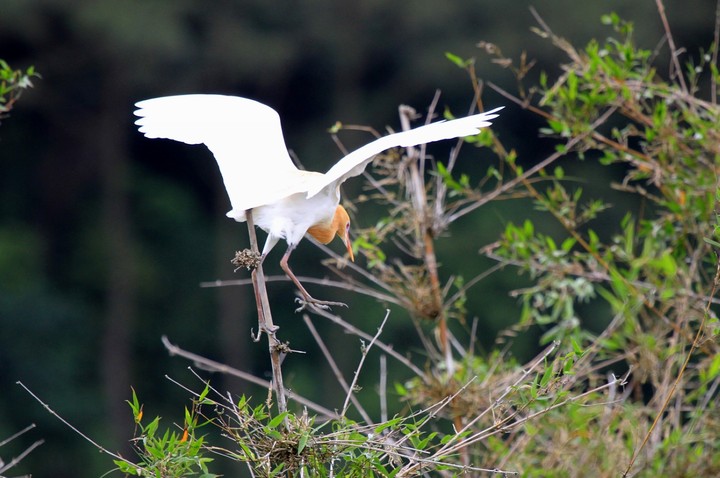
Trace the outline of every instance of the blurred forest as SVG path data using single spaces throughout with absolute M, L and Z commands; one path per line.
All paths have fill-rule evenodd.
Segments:
M 600 21 L 601 14 L 613 11 L 636 25 L 637 42 L 651 49 L 660 44 L 663 32 L 654 1 L 416 1 L 304 2 L 248 0 L 205 2 L 157 0 L 2 0 L 0 7 L 0 57 L 16 69 L 34 65 L 41 76 L 0 124 L 0 440 L 35 422 L 38 428 L 0 450 L 6 461 L 40 437 L 46 441 L 12 472 L 55 477 L 101 476 L 112 463 L 31 399 L 15 382 L 21 380 L 66 419 L 107 448 L 126 452 L 134 427 L 126 401 L 135 388 L 151 415 L 175 416 L 184 404 L 185 392 L 164 377 L 190 382 L 186 361 L 170 357 L 160 341 L 162 334 L 188 350 L 267 378 L 266 348 L 250 341 L 250 329 L 257 325 L 250 287 L 200 288 L 200 282 L 249 277 L 245 270 L 234 274 L 230 258 L 247 244 L 245 227 L 224 217 L 229 206 L 215 162 L 204 148 L 144 139 L 133 126 L 133 104 L 141 99 L 180 93 L 222 93 L 254 98 L 275 108 L 283 120 L 286 142 L 307 169 L 325 171 L 342 155 L 326 130 L 336 122 L 398 128 L 397 105 L 408 104 L 424 112 L 438 89 L 442 94 L 438 107 L 463 116 L 474 100 L 466 74 L 445 58 L 445 51 L 477 59 L 482 77 L 513 91 L 514 77 L 484 57 L 476 45 L 482 39 L 499 45 L 507 56 L 518 57 L 523 51 L 538 62 L 533 73 L 557 69 L 563 58 L 549 43 L 538 41 L 529 7 L 533 6 L 557 34 L 579 43 L 609 34 Z M 524 201 L 497 203 L 458 223 L 441 254 L 445 279 L 455 273 L 471 276 L 493 264 L 478 254 L 480 247 L 495 240 L 508 220 L 520 221 L 531 212 Z M 318 358 L 313 342 L 294 310 L 294 290 L 287 282 L 269 284 L 276 319 L 294 349 L 309 351 L 285 363 L 286 386 L 319 402 L 331 392 L 334 381 L 308 365 Z M 478 284 L 468 296 L 468 316 L 480 318 L 479 343 L 491 345 L 499 331 L 517 322 L 520 307 L 508 293 L 522 283 L 515 271 L 506 271 Z M 713 36 L 715 1 L 665 1 L 676 43 L 692 50 L 710 44 Z M 538 120 L 509 104 L 492 129 L 518 151 L 520 163 L 529 164 L 550 146 L 537 136 Z M 340 312 L 347 321 L 372 332 L 380 324 L 386 305 L 338 290 L 309 286 L 310 292 L 322 298 L 347 302 L 351 307 Z M 324 276 L 323 253 L 306 241 L 291 260 L 298 275 Z M 400 313 L 391 316 L 385 332 L 395 344 L 412 335 L 412 324 Z M 356 365 L 358 344 L 336 333 L 325 340 L 352 353 L 335 358 L 350 370 Z M 215 376 L 214 387 L 262 397 L 265 391 L 231 378 Z M 362 205 L 353 214 L 353 227 L 370 227 L 378 213 L 363 211 Z M 536 340 L 517 341 L 515 353 L 525 359 L 536 353 Z M 350 201 L 363 192 L 361 179 L 347 183 L 343 193 Z M 508 103 L 501 96 L 488 91 L 483 100 L 487 109 Z M 265 264 L 269 274 L 279 274 L 280 247 Z M 615 203 L 623 199 L 587 184 L 588 195 L 605 196 Z M 363 144 L 368 135 L 343 136 L 347 144 Z M 571 172 L 590 164 L 563 165 Z

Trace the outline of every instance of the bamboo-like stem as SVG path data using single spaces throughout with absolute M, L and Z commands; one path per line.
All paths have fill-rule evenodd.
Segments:
M 276 337 L 276 333 L 279 328 L 273 323 L 262 265 L 262 260 L 252 272 L 252 281 L 258 308 L 258 320 L 259 330 L 255 340 L 259 340 L 260 336 L 264 331 L 267 336 L 272 368 L 273 386 L 276 396 L 278 411 L 281 414 L 287 412 L 287 404 L 281 366 L 281 349 L 283 345 Z M 251 251 L 255 254 L 259 254 L 258 244 L 252 214 L 252 210 L 247 210 L 246 215 Z

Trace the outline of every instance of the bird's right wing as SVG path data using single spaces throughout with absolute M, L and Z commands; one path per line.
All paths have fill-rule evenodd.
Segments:
M 487 112 L 453 120 L 436 122 L 410 130 L 384 136 L 350 153 L 333 166 L 325 175 L 324 179 L 314 184 L 312 188 L 308 190 L 308 197 L 312 197 L 326 187 L 335 184 L 340 184 L 350 177 L 356 176 L 362 173 L 370 161 L 378 154 L 386 150 L 396 147 L 408 147 L 443 140 L 474 135 L 478 134 L 480 129 L 491 125 L 490 120 L 498 117 L 495 113 L 503 107 L 499 107 Z
M 290 159 L 283 137 L 279 115 L 271 108 L 253 100 L 232 96 L 193 94 L 150 99 L 136 103 L 139 131 L 149 138 L 166 138 L 190 144 L 205 144 L 212 152 L 219 166 L 230 201 L 235 211 L 243 212 L 247 209 L 274 202 L 287 196 L 287 188 L 278 186 L 278 178 L 291 179 L 299 172 Z

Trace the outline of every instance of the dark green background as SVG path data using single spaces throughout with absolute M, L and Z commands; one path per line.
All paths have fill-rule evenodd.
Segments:
M 17 69 L 33 65 L 43 75 L 0 126 L 0 440 L 33 422 L 39 427 L 0 450 L 5 462 L 40 437 L 47 441 L 10 474 L 31 473 L 37 477 L 94 477 L 112 468 L 111 461 L 50 415 L 14 383 L 20 379 L 65 418 L 111 450 L 126 450 L 134 428 L 127 404 L 132 384 L 145 404 L 146 416 L 162 415 L 168 424 L 181 421 L 188 394 L 164 378 L 165 374 L 197 390 L 201 385 L 186 371 L 187 361 L 168 357 L 159 339 L 163 333 L 182 347 L 267 378 L 266 345 L 251 342 L 248 331 L 257 321 L 249 288 L 200 289 L 199 282 L 248 276 L 234 273 L 228 259 L 247 242 L 245 228 L 224 217 L 229 206 L 214 162 L 205 149 L 143 138 L 133 127 L 133 103 L 144 98 L 181 93 L 210 92 L 252 97 L 277 109 L 283 119 L 286 142 L 308 169 L 324 171 L 341 156 L 326 131 L 335 121 L 397 127 L 397 106 L 403 102 L 424 111 L 437 89 L 443 91 L 440 106 L 462 116 L 473 99 L 467 76 L 444 57 L 447 50 L 463 57 L 477 56 L 479 75 L 513 91 L 513 76 L 489 62 L 475 46 L 480 39 L 493 42 L 515 58 L 524 50 L 545 70 L 556 74 L 564 56 L 529 30 L 535 23 L 529 9 L 532 3 L 555 32 L 581 46 L 592 37 L 603 39 L 613 33 L 599 22 L 601 14 L 615 11 L 635 24 L 640 45 L 650 49 L 661 45 L 662 29 L 654 1 L 353 1 L 128 1 L 2 0 L 0 7 L 0 56 Z M 273 282 L 269 288 L 282 338 L 308 354 L 291 356 L 285 363 L 286 385 L 334 409 L 341 406 L 344 397 L 294 308 L 292 286 Z M 507 220 L 521 221 L 530 212 L 527 203 L 501 202 L 460 220 L 438 245 L 444 280 L 454 273 L 469 278 L 491 265 L 477 251 L 496 238 Z M 519 309 L 507 293 L 518 284 L 515 270 L 480 283 L 469 296 L 469 318 L 479 317 L 479 343 L 489 347 L 500 329 L 516 322 Z M 712 42 L 715 2 L 674 0 L 665 2 L 677 44 L 692 53 Z M 510 104 L 494 126 L 504 144 L 519 151 L 522 163 L 531 165 L 550 150 L 552 144 L 537 137 L 538 120 Z M 348 302 L 343 318 L 372 334 L 383 318 L 385 306 L 361 297 L 311 286 L 310 291 L 323 298 Z M 318 323 L 348 377 L 359 360 L 359 342 L 323 322 Z M 414 329 L 404 312 L 393 309 L 384 337 L 398 348 L 416 347 Z M 317 264 L 323 254 L 304 242 L 291 260 L 298 275 L 322 276 L 328 272 Z M 593 178 L 585 189 L 606 185 L 605 173 L 588 163 L 565 165 L 573 172 Z M 266 392 L 235 380 L 213 377 L 217 389 L 251 394 L 261 400 Z M 374 403 L 377 356 L 370 356 L 361 399 Z M 353 226 L 368 227 L 380 213 L 360 209 Z M 347 184 L 343 191 L 350 199 L 363 191 L 361 178 Z M 269 274 L 279 273 L 280 246 L 266 262 Z M 484 99 L 488 108 L 508 103 L 490 91 Z M 610 229 L 622 212 L 605 216 Z M 357 145 L 368 139 L 359 135 L 346 138 Z M 406 370 L 398 369 L 392 378 L 403 379 Z M 519 359 L 532 352 L 519 346 Z

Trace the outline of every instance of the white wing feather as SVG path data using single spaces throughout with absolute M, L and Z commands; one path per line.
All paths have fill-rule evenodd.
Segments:
M 441 121 L 410 130 L 384 136 L 352 152 L 343 158 L 337 163 L 325 174 L 323 179 L 314 184 L 307 192 L 307 197 L 312 197 L 326 187 L 344 182 L 348 178 L 361 174 L 372 159 L 378 154 L 386 150 L 396 147 L 408 147 L 443 140 L 474 135 L 478 134 L 480 129 L 492 125 L 489 121 L 499 116 L 494 113 L 503 108 L 500 107 L 487 112 L 463 118 L 446 121 Z
M 483 127 L 487 127 L 502 107 L 480 114 L 454 120 L 437 122 L 414 129 L 382 137 L 356 150 L 343 158 L 325 174 L 301 171 L 293 165 L 284 142 L 279 115 L 272 108 L 250 99 L 229 96 L 196 94 L 154 98 L 136 103 L 139 131 L 149 138 L 166 138 L 190 144 L 205 144 L 215 156 L 233 209 L 227 215 L 243 221 L 245 210 L 274 203 L 296 193 L 307 193 L 308 199 L 328 187 L 334 195 L 338 185 L 351 177 L 361 174 L 375 155 L 395 147 L 407 147 L 441 140 L 474 135 Z
M 135 114 L 141 117 L 135 122 L 147 138 L 166 138 L 190 144 L 205 144 L 213 154 L 219 166 L 230 201 L 234 211 L 244 215 L 244 210 L 277 201 L 293 193 L 307 190 L 295 180 L 301 173 L 292 163 L 285 145 L 279 115 L 272 108 L 250 99 L 229 96 L 196 94 L 164 97 L 137 102 Z

